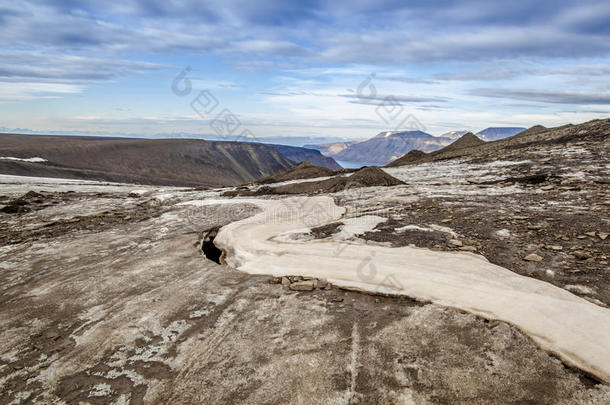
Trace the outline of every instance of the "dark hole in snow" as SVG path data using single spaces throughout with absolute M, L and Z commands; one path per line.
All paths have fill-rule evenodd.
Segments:
M 214 240 L 218 232 L 219 228 L 213 228 L 205 234 L 202 242 L 201 249 L 205 257 L 209 260 L 213 261 L 218 264 L 221 264 L 220 259 L 223 252 L 214 245 Z

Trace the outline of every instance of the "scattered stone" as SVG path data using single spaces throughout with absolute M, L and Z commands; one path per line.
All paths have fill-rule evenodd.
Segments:
M 318 279 L 317 282 L 317 288 L 322 289 L 326 288 L 328 284 L 327 280 L 325 279 Z
M 606 304 L 599 300 L 595 298 L 586 296 L 583 298 L 599 306 L 606 307 L 606 308 L 608 307 Z
M 540 188 L 540 189 L 544 191 L 548 191 L 554 189 L 554 186 L 552 185 L 547 185 Z
M 565 285 L 565 289 L 571 292 L 586 295 L 593 295 L 595 292 L 590 288 L 586 286 L 580 285 Z
M 449 243 L 450 245 L 458 247 L 462 247 L 463 245 L 463 243 L 459 240 L 453 239 L 449 241 Z
M 448 223 L 452 221 L 452 220 L 451 218 L 447 218 L 440 221 L 443 223 Z
M 270 281 L 271 284 L 280 284 L 282 280 L 282 278 L 280 277 L 273 277 Z
M 524 260 L 532 262 L 540 262 L 544 259 L 541 256 L 534 253 L 530 253 L 532 254 L 529 254 L 523 258 Z
M 469 178 L 465 180 L 471 184 L 482 184 L 486 181 L 479 179 L 471 178 Z
M 281 277 L 281 284 L 284 286 L 289 286 L 291 284 L 290 280 L 286 277 Z
M 579 235 L 575 238 L 580 239 L 585 239 L 586 237 L 586 235 Z
M 47 339 L 51 339 L 56 340 L 59 338 L 59 334 L 57 332 L 51 331 L 49 331 L 44 334 L 44 335 Z
M 563 247 L 559 245 L 547 245 L 546 248 L 550 250 L 557 251 L 562 251 L 563 249 Z
M 598 236 L 601 240 L 606 240 L 606 238 L 610 235 L 607 233 L 600 232 L 599 231 Z
M 496 231 L 496 235 L 501 238 L 506 238 L 510 237 L 510 231 L 507 229 L 503 229 Z
M 548 268 L 545 272 L 546 276 L 550 278 L 554 278 L 555 274 L 555 272 L 549 269 Z
M 582 260 L 588 259 L 592 257 L 591 254 L 585 251 L 581 250 L 577 250 L 573 252 L 572 251 L 572 255 L 576 257 L 577 259 Z
M 530 230 L 539 230 L 543 228 L 543 226 L 541 225 L 528 225 L 527 229 L 528 228 Z
M 473 246 L 463 246 L 458 249 L 462 251 L 472 252 L 476 252 L 477 250 L 477 248 Z
M 595 237 L 596 236 L 596 232 L 585 232 L 585 235 L 592 237 Z
M 310 280 L 311 281 L 300 281 L 290 284 L 289 288 L 294 291 L 313 291 L 314 287 L 314 282 Z

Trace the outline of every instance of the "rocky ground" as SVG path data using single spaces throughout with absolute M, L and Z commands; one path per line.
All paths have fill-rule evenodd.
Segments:
M 205 231 L 253 214 L 257 209 L 235 198 L 223 197 L 234 204 L 199 207 L 183 203 L 197 199 L 218 198 L 225 190 L 159 188 L 93 183 L 0 180 L 4 182 L 0 207 L 0 403 L 334 403 L 338 404 L 371 403 L 510 403 L 605 404 L 610 402 L 610 388 L 537 348 L 530 338 L 506 323 L 484 320 L 471 314 L 407 298 L 375 296 L 338 289 L 322 280 L 307 280 L 287 269 L 285 279 L 248 275 L 206 259 L 201 252 Z M 602 306 L 609 306 L 610 204 L 608 144 L 573 142 L 567 145 L 540 145 L 494 159 L 453 160 L 385 169 L 386 173 L 406 183 L 385 187 L 350 187 L 331 194 L 348 210 L 345 220 L 309 230 L 312 238 L 329 238 L 367 214 L 382 218 L 374 231 L 352 236 L 348 242 L 398 246 L 411 244 L 432 249 L 474 251 L 515 272 L 548 281 Z

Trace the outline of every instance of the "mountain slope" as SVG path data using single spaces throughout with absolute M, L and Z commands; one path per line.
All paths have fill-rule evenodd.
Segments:
M 436 154 L 440 155 L 448 151 L 452 151 L 465 148 L 469 148 L 478 146 L 485 143 L 485 142 L 475 135 L 469 132 L 462 136 L 454 142 L 443 148 L 439 150 L 432 153 L 433 155 Z
M 485 141 L 493 141 L 510 137 L 526 130 L 526 128 L 518 127 L 489 127 L 476 133 L 479 138 Z
M 461 155 L 470 149 L 486 143 L 471 132 L 468 132 L 457 140 L 441 149 L 428 153 L 417 150 L 410 151 L 410 152 L 398 159 L 388 164 L 386 167 L 391 167 L 400 166 L 412 163 L 418 163 L 438 159 L 443 159 L 451 157 L 455 157 Z
M 519 156 L 521 150 L 528 150 L 535 149 L 539 145 L 548 145 L 552 144 L 565 145 L 576 142 L 600 142 L 606 149 L 610 148 L 610 118 L 601 120 L 594 120 L 576 125 L 570 124 L 554 128 L 546 128 L 542 126 L 535 126 L 526 131 L 505 139 L 485 143 L 481 139 L 475 140 L 476 136 L 468 134 L 448 147 L 431 153 L 424 154 L 420 153 L 415 154 L 410 153 L 390 163 L 386 167 L 392 167 L 457 158 L 470 158 L 494 160 L 499 159 L 505 159 L 509 156 Z M 468 137 L 465 141 L 461 139 Z
M 435 137 L 427 133 L 420 131 L 388 131 L 383 132 L 368 140 L 354 144 L 350 146 L 333 156 L 337 160 L 375 164 L 383 165 L 391 161 L 413 149 L 417 149 L 425 151 L 431 151 L 436 150 L 450 143 L 450 139 Z
M 0 160 L 0 173 L 32 176 L 74 178 L 161 185 L 192 186 L 212 186 L 235 185 L 278 173 L 291 167 L 295 164 L 273 147 L 261 144 L 210 141 L 191 139 L 132 139 L 3 134 L 0 137 L 0 156 L 22 158 L 40 157 L 48 161 L 39 163 L 5 160 Z
M 343 168 L 331 157 L 325 156 L 318 150 L 302 147 L 273 144 L 269 144 L 281 153 L 282 155 L 296 163 L 307 162 L 317 166 L 325 167 L 332 170 L 339 170 Z

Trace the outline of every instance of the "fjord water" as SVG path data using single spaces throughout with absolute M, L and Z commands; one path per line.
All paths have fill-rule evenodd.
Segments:
M 354 162 L 346 161 L 336 160 L 339 165 L 346 169 L 357 169 L 361 168 L 365 166 L 377 166 L 379 165 L 374 163 L 358 162 Z

